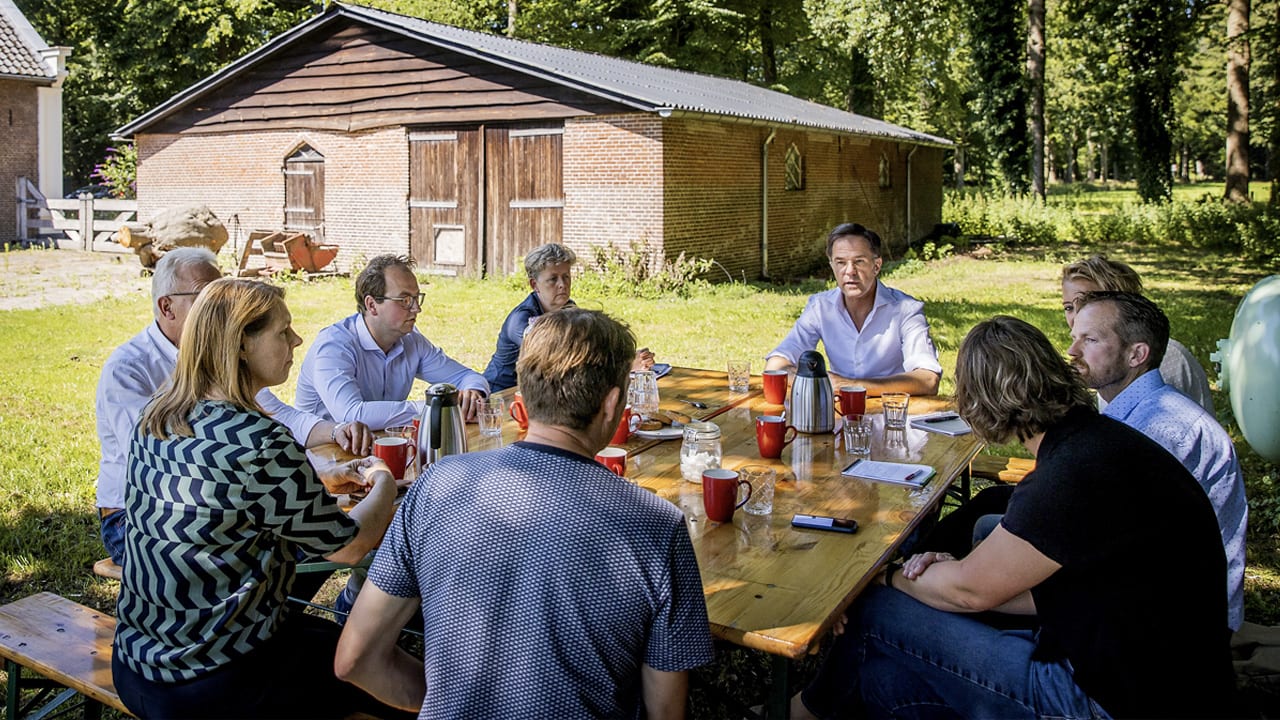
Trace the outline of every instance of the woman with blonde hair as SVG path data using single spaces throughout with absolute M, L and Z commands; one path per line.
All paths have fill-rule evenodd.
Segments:
M 283 290 L 257 281 L 222 278 L 207 285 L 193 305 L 182 333 L 175 373 L 148 405 L 132 437 L 125 499 L 127 556 L 119 598 L 113 661 L 114 684 L 127 707 L 139 717 L 341 717 L 358 708 L 376 707 L 372 700 L 332 676 L 332 657 L 340 629 L 330 621 L 284 610 L 299 553 L 322 556 L 333 562 L 355 564 L 378 544 L 394 510 L 395 482 L 384 464 L 359 460 L 346 468 L 370 493 L 348 516 L 336 505 L 286 428 L 261 411 L 254 395 L 287 379 L 299 337 L 293 330 Z

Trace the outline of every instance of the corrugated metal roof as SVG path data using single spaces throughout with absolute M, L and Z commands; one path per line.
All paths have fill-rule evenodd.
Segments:
M 933 144 L 951 145 L 951 141 L 878 120 L 861 116 L 740 81 L 686 71 L 664 68 L 602 55 L 529 42 L 449 26 L 369 8 L 335 3 L 339 11 L 350 16 L 364 18 L 390 29 L 397 29 L 427 41 L 447 44 L 454 49 L 498 62 L 517 69 L 535 71 L 547 78 L 655 110 L 670 109 L 904 139 Z
M 239 69 L 338 18 L 351 18 L 400 34 L 642 110 L 663 113 L 669 111 L 707 114 L 770 124 L 791 125 L 893 139 L 938 146 L 952 146 L 949 140 L 730 79 L 666 68 L 580 51 L 539 44 L 468 30 L 383 11 L 334 2 L 326 13 L 297 27 L 116 131 L 117 136 L 130 136 L 184 105 L 186 101 L 233 78 Z
M 48 47 L 11 0 L 0 0 L 0 75 L 12 77 L 37 79 L 48 82 L 54 80 L 54 74 L 43 63 L 38 50 Z

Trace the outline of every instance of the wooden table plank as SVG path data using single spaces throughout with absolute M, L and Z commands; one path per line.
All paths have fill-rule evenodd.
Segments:
M 706 520 L 700 485 L 682 480 L 679 469 L 679 441 L 663 442 L 628 459 L 628 476 L 678 506 L 686 515 L 702 575 L 713 633 L 737 644 L 796 659 L 816 650 L 823 635 L 926 514 L 940 502 L 948 486 L 982 446 L 972 435 L 955 438 L 908 429 L 903 446 L 887 444 L 877 399 L 868 402 L 875 428 L 872 459 L 929 464 L 938 472 L 922 490 L 841 477 L 840 470 L 853 461 L 832 435 L 800 435 L 777 460 L 761 460 L 755 441 L 754 418 L 762 414 L 774 414 L 782 409 L 753 396 L 748 402 L 726 410 L 712 419 L 723 429 L 724 467 L 735 469 L 751 463 L 773 466 L 779 473 L 773 515 L 757 517 L 738 510 L 729 525 Z M 791 528 L 790 521 L 794 513 L 848 517 L 857 520 L 861 529 L 854 535 Z M 919 414 L 946 406 L 945 399 L 912 403 Z

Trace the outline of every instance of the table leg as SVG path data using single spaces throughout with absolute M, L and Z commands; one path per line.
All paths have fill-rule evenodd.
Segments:
M 769 720 L 787 720 L 790 716 L 790 699 L 791 695 L 790 682 L 790 661 L 785 657 L 778 655 L 771 655 L 771 687 L 767 703 L 765 715 Z

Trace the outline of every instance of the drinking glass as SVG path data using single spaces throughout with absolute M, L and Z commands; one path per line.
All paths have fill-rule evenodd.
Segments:
M 749 361 L 736 360 L 727 362 L 727 371 L 729 391 L 743 393 L 750 391 L 750 375 L 751 373 Z
M 871 451 L 872 433 L 872 425 L 868 418 L 862 415 L 851 415 L 844 418 L 843 432 L 847 453 L 868 457 Z
M 745 512 L 755 515 L 767 515 L 773 513 L 773 502 L 777 475 L 773 468 L 761 465 L 748 465 L 738 469 L 740 478 L 747 481 L 751 487 L 750 497 L 744 507 Z
M 481 433 L 485 436 L 501 436 L 505 409 L 502 398 L 490 397 L 481 400 L 477 414 Z
M 632 411 L 646 417 L 650 417 L 659 410 L 659 395 L 656 375 L 651 371 L 632 371 L 629 393 L 629 398 Z
M 909 400 L 909 394 L 901 392 L 887 392 L 882 394 L 882 405 L 886 429 L 904 429 L 906 425 Z

